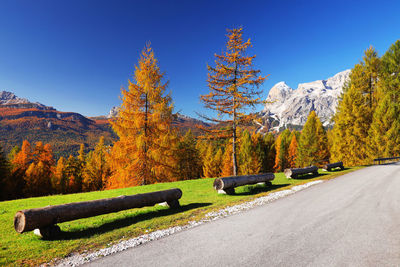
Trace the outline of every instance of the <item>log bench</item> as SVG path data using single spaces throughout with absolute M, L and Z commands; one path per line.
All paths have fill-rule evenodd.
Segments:
M 400 157 L 388 157 L 386 158 L 378 158 L 374 159 L 374 164 L 376 164 L 376 163 L 380 165 L 382 163 L 380 162 L 392 161 L 396 161 L 400 160 Z
M 310 167 L 298 168 L 289 168 L 284 170 L 284 173 L 287 178 L 294 178 L 294 179 L 298 178 L 299 175 L 311 174 L 316 175 L 318 174 L 318 167 L 316 166 L 308 166 Z
M 22 210 L 17 212 L 14 217 L 14 228 L 18 233 L 22 233 L 35 230 L 35 234 L 42 236 L 44 238 L 51 238 L 56 236 L 61 232 L 59 227 L 55 224 L 64 222 L 106 214 L 134 208 L 139 208 L 147 206 L 153 206 L 159 203 L 165 202 L 172 208 L 176 208 L 180 206 L 179 201 L 182 195 L 182 191 L 178 188 L 148 193 L 117 197 L 90 201 L 78 202 L 39 208 Z
M 323 166 L 323 170 L 327 171 L 331 171 L 332 169 L 339 168 L 342 170 L 344 170 L 343 162 L 336 162 L 334 163 L 329 163 Z
M 213 185 L 214 189 L 218 191 L 218 193 L 223 194 L 234 194 L 235 192 L 235 187 L 246 185 L 258 184 L 259 183 L 268 184 L 270 185 L 272 181 L 275 177 L 273 173 L 266 173 L 262 174 L 254 175 L 234 176 L 221 178 L 216 178 L 214 181 Z

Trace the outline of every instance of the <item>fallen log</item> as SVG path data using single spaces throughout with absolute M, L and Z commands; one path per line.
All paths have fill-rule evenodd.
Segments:
M 334 163 L 330 163 L 323 166 L 323 170 L 328 171 L 330 171 L 335 168 L 341 168 L 339 169 L 344 170 L 343 162 L 336 162 Z
M 255 184 L 260 183 L 270 183 L 275 177 L 273 173 L 265 173 L 263 174 L 253 175 L 235 176 L 220 178 L 216 178 L 214 181 L 213 185 L 214 189 L 218 191 L 218 193 L 233 194 L 235 192 L 234 188 L 239 186 Z
M 18 211 L 14 217 L 14 227 L 18 234 L 36 229 L 42 230 L 39 232 L 47 232 L 48 229 L 54 229 L 55 224 L 73 220 L 106 214 L 134 208 L 139 208 L 147 206 L 152 206 L 159 203 L 166 202 L 171 207 L 179 207 L 179 200 L 182 195 L 182 191 L 178 188 L 148 193 L 140 194 L 90 201 L 72 203 Z
M 310 167 L 298 168 L 289 168 L 284 170 L 284 173 L 287 178 L 296 178 L 300 175 L 302 175 L 312 173 L 313 175 L 317 175 L 318 173 L 318 167 L 316 166 L 308 166 Z

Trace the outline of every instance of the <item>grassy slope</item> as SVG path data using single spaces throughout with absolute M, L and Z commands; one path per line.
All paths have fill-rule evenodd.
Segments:
M 317 179 L 329 179 L 358 168 L 352 168 L 343 171 L 333 172 L 322 172 L 320 176 L 307 179 L 295 180 L 287 180 L 281 172 L 277 174 L 272 186 L 267 187 L 258 185 L 254 186 L 245 186 L 237 188 L 235 196 L 218 195 L 212 187 L 213 179 L 202 179 L 150 185 L 131 188 L 85 193 L 44 197 L 0 202 L 0 265 L 36 265 L 44 262 L 48 262 L 54 258 L 62 258 L 73 252 L 95 249 L 107 246 L 121 239 L 127 239 L 158 229 L 168 228 L 172 226 L 185 224 L 189 221 L 202 218 L 208 212 L 255 198 L 294 184 L 300 184 Z M 172 210 L 158 205 L 151 207 L 130 210 L 59 224 L 61 228 L 65 233 L 59 240 L 45 241 L 36 236 L 31 232 L 19 234 L 13 229 L 13 216 L 19 210 L 73 202 L 83 201 L 162 190 L 177 187 L 183 191 L 183 195 L 180 201 L 182 208 L 178 210 Z

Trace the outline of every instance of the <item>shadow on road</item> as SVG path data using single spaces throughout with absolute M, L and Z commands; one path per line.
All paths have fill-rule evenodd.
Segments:
M 280 184 L 278 185 L 252 185 L 246 186 L 243 190 L 245 191 L 236 193 L 234 194 L 240 196 L 247 195 L 254 195 L 259 193 L 266 192 L 278 189 L 282 187 L 288 186 L 291 184 Z
M 158 217 L 166 216 L 186 211 L 211 205 L 213 203 L 192 203 L 187 205 L 183 205 L 179 208 L 175 208 L 164 209 L 143 213 L 137 215 L 133 214 L 128 216 L 128 217 L 103 224 L 100 226 L 87 228 L 83 230 L 67 232 L 68 231 L 62 231 L 60 235 L 54 238 L 47 240 L 70 240 L 90 237 L 94 235 L 108 232 L 117 229 L 132 225 L 140 221 L 149 220 Z

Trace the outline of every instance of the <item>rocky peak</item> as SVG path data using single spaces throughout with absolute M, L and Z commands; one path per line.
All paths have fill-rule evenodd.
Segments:
M 14 93 L 6 91 L 1 91 L 0 94 L 0 104 L 9 108 L 34 108 L 42 110 L 56 110 L 52 107 L 43 105 L 43 104 L 37 102 L 33 103 L 26 99 L 17 97 Z
M 274 126 L 272 129 L 277 130 L 288 127 L 289 125 L 296 126 L 301 126 L 305 124 L 310 111 L 315 110 L 322 122 L 325 126 L 329 125 L 334 114 L 338 103 L 338 98 L 341 94 L 345 83 L 348 80 L 351 70 L 345 70 L 325 80 L 319 80 L 307 83 L 300 83 L 297 88 L 293 90 L 283 82 L 278 83 L 272 87 L 266 100 L 267 101 L 261 113 L 264 119 Z

